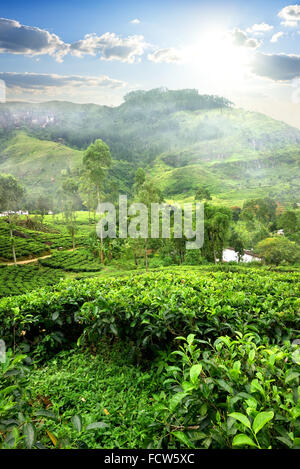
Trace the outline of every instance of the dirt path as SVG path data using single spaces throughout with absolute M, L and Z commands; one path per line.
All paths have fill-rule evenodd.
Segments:
M 27 260 L 19 261 L 17 261 L 17 265 L 27 264 L 31 263 L 36 262 L 40 259 L 43 259 L 48 258 L 52 256 L 52 254 L 48 255 L 42 257 L 39 257 Z M 9 266 L 14 265 L 14 262 L 9 263 L 3 265 Z
M 40 259 L 44 259 L 47 258 L 52 257 L 52 254 L 44 256 L 35 258 L 19 261 L 17 261 L 17 265 L 29 264 L 30 263 L 36 262 Z M 11 266 L 14 265 L 14 262 L 10 262 L 12 263 L 6 263 L 0 264 L 1 265 Z M 73 249 L 67 249 L 69 250 L 64 250 L 67 251 L 73 251 Z M 75 250 L 77 249 L 76 247 Z

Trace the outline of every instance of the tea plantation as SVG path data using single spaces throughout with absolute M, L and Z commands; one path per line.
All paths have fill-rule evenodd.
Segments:
M 72 238 L 68 233 L 64 225 L 57 224 L 55 225 L 49 224 L 41 225 L 43 228 L 43 232 L 36 228 L 35 230 L 27 228 L 25 224 L 18 220 L 18 224 L 14 224 L 13 230 L 14 234 L 14 242 L 17 259 L 25 259 L 25 258 L 41 256 L 50 252 L 51 250 L 72 248 Z M 0 219 L 0 261 L 12 261 L 13 258 L 11 246 L 11 242 L 8 223 Z M 85 246 L 87 242 L 87 233 L 91 232 L 92 228 L 87 224 L 84 224 L 75 236 L 75 240 L 76 246 Z
M 299 348 L 300 298 L 300 272 L 272 272 L 265 269 L 239 269 L 235 273 L 185 267 L 166 269 L 160 272 L 138 273 L 122 277 L 64 280 L 54 285 L 24 295 L 0 299 L 0 326 L 6 345 L 20 355 L 13 359 L 12 352 L 8 353 L 5 363 L 0 364 L 2 375 L 1 388 L 4 398 L 0 408 L 1 442 L 2 447 L 55 448 L 254 448 L 300 448 L 300 402 L 299 398 L 300 354 Z
M 0 297 L 3 297 L 13 295 L 19 295 L 26 292 L 31 291 L 44 286 L 53 285 L 65 276 L 62 271 L 55 270 L 48 268 L 44 268 L 34 265 L 18 265 L 8 267 L 0 266 Z
M 87 250 L 82 249 L 80 250 L 64 252 L 57 252 L 52 255 L 51 258 L 42 259 L 38 260 L 41 265 L 49 267 L 56 269 L 63 269 L 64 271 L 79 272 L 96 272 L 102 269 L 99 259 L 95 259 L 95 257 Z

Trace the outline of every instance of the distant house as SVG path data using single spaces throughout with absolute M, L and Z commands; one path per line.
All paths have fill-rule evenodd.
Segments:
M 223 262 L 239 262 L 239 256 L 237 252 L 232 248 L 227 248 L 223 250 L 223 254 L 222 259 L 223 257 Z M 248 250 L 244 250 L 244 253 L 240 261 L 246 263 L 256 261 L 261 261 L 262 259 L 256 256 L 253 252 Z
M 23 211 L 19 210 L 21 211 L 10 211 L 0 212 L 0 217 L 5 217 L 9 215 L 15 215 L 13 214 L 20 215 L 29 215 L 29 212 L 27 211 Z

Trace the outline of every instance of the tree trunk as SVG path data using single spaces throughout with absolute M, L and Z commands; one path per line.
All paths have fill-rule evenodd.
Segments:
M 103 244 L 103 240 L 102 225 L 100 224 L 100 257 L 101 263 L 104 263 Z M 98 189 L 97 193 L 98 205 L 99 212 L 100 210 L 100 202 L 101 204 L 100 197 L 100 193 Z
M 91 200 L 90 191 L 88 191 L 88 211 L 89 225 L 91 222 Z
M 9 218 L 9 225 L 10 233 L 11 243 L 13 258 L 14 264 L 16 267 L 17 263 L 15 251 L 15 245 L 13 233 L 13 229 L 10 217 Z
M 145 251 L 144 249 L 145 255 L 145 263 L 146 271 L 148 271 L 148 255 L 147 248 L 147 244 L 145 241 Z
M 217 264 L 216 252 L 215 247 L 214 236 L 212 236 L 212 247 L 214 259 L 214 263 Z

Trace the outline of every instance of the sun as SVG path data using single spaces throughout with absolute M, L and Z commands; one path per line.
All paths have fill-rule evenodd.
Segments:
M 212 81 L 218 81 L 222 82 L 224 86 L 229 85 L 233 86 L 242 83 L 248 72 L 252 57 L 253 52 L 248 48 L 235 45 L 232 36 L 228 30 L 216 29 L 210 30 L 199 35 L 190 50 L 190 63 L 192 63 L 193 67 L 199 74 L 211 77 Z

